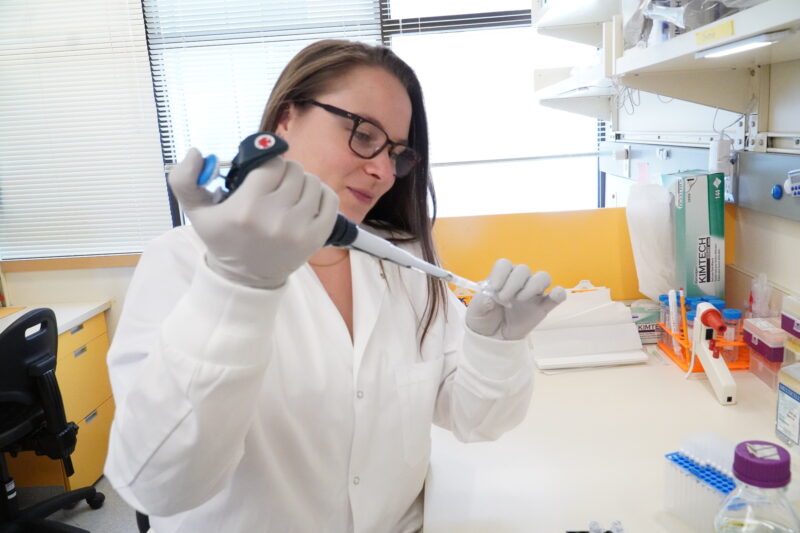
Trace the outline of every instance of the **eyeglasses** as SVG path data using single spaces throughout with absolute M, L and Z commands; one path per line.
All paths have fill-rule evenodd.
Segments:
M 389 155 L 393 165 L 395 177 L 399 178 L 407 176 L 419 162 L 420 158 L 416 151 L 404 144 L 391 141 L 383 129 L 369 120 L 360 116 L 337 107 L 312 100 L 306 100 L 305 103 L 310 103 L 338 116 L 353 120 L 353 125 L 349 140 L 349 146 L 352 152 L 363 159 L 372 159 L 379 155 L 385 147 L 389 146 Z

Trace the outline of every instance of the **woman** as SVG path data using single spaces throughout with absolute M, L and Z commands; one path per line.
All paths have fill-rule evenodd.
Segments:
M 427 198 L 435 199 L 429 179 L 427 129 L 421 91 L 414 72 L 388 49 L 341 41 L 322 41 L 305 48 L 289 63 L 273 89 L 260 126 L 288 140 L 290 151 L 252 171 L 241 187 L 222 203 L 213 206 L 196 184 L 203 158 L 193 149 L 170 175 L 170 184 L 193 224 L 172 230 L 152 243 L 141 257 L 108 359 L 117 408 L 105 472 L 118 492 L 135 508 L 150 515 L 153 532 L 279 532 L 418 531 L 422 524 L 422 489 L 428 467 L 431 423 L 447 428 L 464 441 L 494 439 L 523 419 L 530 399 L 532 376 L 525 335 L 565 296 L 560 288 L 544 296 L 550 277 L 501 259 L 488 278 L 506 307 L 478 294 L 466 312 L 451 293 L 426 277 L 355 251 L 323 247 L 338 211 L 430 261 L 435 260 Z

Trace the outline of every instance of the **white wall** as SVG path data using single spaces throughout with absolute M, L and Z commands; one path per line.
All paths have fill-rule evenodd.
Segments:
M 766 274 L 773 289 L 772 306 L 777 310 L 784 294 L 792 293 L 800 294 L 800 265 L 797 259 L 800 255 L 800 223 L 744 208 L 738 208 L 736 226 L 726 231 L 735 231 L 736 249 L 734 263 L 726 269 L 726 298 L 732 306 L 743 306 L 749 294 L 752 279 L 760 273 Z M 637 105 L 624 107 L 619 111 L 617 130 L 641 132 L 693 132 L 717 130 L 731 123 L 739 114 L 691 103 L 661 97 L 641 91 L 635 94 L 634 100 Z M 800 60 L 770 65 L 769 116 L 759 118 L 759 131 L 799 134 L 800 130 L 800 101 L 797 97 L 800 92 Z M 792 137 L 777 141 L 781 148 L 796 149 Z
M 783 294 L 800 294 L 800 261 L 800 222 L 793 221 L 740 207 L 737 211 L 736 229 L 736 249 L 734 265 L 729 265 L 726 271 L 726 298 L 734 305 L 741 306 L 748 296 L 752 279 L 760 273 L 765 273 L 773 290 L 771 306 L 775 311 L 779 310 Z
M 108 312 L 108 324 L 110 336 L 114 332 L 117 325 L 127 289 L 135 267 L 115 267 L 111 268 L 78 269 L 5 273 L 7 296 L 10 305 L 45 304 L 72 302 L 84 302 L 111 301 L 111 307 Z

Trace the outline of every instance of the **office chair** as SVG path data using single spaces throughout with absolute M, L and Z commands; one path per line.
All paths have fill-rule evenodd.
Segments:
M 45 533 L 90 533 L 83 529 L 46 519 L 57 510 L 72 506 L 84 499 L 93 510 L 102 507 L 105 496 L 91 487 L 69 491 L 24 509 L 19 509 L 13 480 L 9 475 L 3 452 L 15 455 L 20 451 L 30 450 L 57 460 L 62 460 L 68 477 L 74 472 L 70 456 L 75 447 L 78 428 L 75 423 L 67 421 L 55 373 L 58 335 L 55 315 L 51 309 L 39 308 L 28 312 L 0 333 L 0 533 L 40 532 Z

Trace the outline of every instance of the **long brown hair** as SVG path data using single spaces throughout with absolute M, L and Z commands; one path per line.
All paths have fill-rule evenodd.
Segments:
M 412 106 L 412 112 L 408 143 L 420 156 L 420 161 L 410 175 L 396 180 L 390 191 L 384 194 L 366 216 L 364 222 L 372 226 L 390 231 L 394 242 L 420 242 L 425 261 L 438 264 L 438 257 L 431 232 L 436 215 L 436 198 L 429 167 L 429 147 L 426 115 L 420 83 L 414 71 L 387 47 L 340 40 L 321 40 L 302 49 L 287 65 L 276 82 L 265 108 L 260 125 L 261 131 L 274 131 L 287 105 L 313 99 L 333 82 L 354 67 L 363 66 L 384 68 L 396 77 L 407 90 Z M 445 308 L 445 283 L 428 277 L 428 296 L 424 313 L 419 325 L 422 330 L 420 345 L 424 339 L 433 320 L 440 308 Z M 431 213 L 427 204 L 430 197 Z

